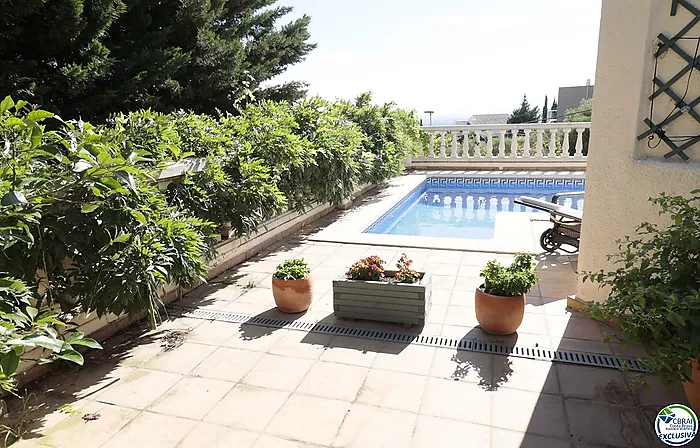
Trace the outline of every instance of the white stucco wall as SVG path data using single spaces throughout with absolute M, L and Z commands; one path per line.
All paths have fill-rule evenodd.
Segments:
M 587 170 L 586 192 L 579 260 L 579 272 L 612 268 L 607 261 L 607 254 L 617 252 L 617 240 L 633 233 L 639 222 L 658 220 L 658 211 L 648 203 L 648 198 L 663 192 L 669 194 L 686 195 L 693 189 L 700 188 L 700 142 L 688 154 L 692 160 L 681 163 L 677 157 L 665 162 L 662 155 L 669 150 L 664 143 L 654 150 L 648 149 L 646 140 L 639 142 L 636 137 L 647 128 L 642 120 L 649 115 L 649 102 L 647 98 L 651 94 L 656 36 L 661 32 L 667 35 L 673 35 L 690 21 L 691 16 L 679 5 L 677 17 L 670 17 L 671 0 L 603 0 L 590 146 Z M 667 80 L 683 65 L 675 54 L 670 53 L 659 60 L 658 78 Z M 605 292 L 579 278 L 576 295 L 585 300 L 603 301 L 606 297 Z M 687 116 L 670 128 L 675 134 L 700 135 L 700 126 Z M 663 94 L 655 105 L 657 121 L 669 114 L 671 102 Z M 694 71 L 695 78 L 690 84 L 687 99 L 691 100 L 700 95 L 700 72 Z M 682 43 L 683 48 L 693 56 L 696 40 Z M 680 96 L 684 93 L 686 77 L 674 87 Z M 688 36 L 700 36 L 700 25 L 696 25 Z M 694 4 L 700 8 L 700 0 L 690 0 Z

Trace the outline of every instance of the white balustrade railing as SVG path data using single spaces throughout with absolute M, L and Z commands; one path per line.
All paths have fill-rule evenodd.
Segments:
M 565 122 L 560 123 L 509 124 L 501 125 L 463 125 L 425 126 L 421 127 L 423 134 L 423 144 L 422 153 L 417 157 L 412 157 L 411 162 L 451 161 L 472 162 L 514 162 L 540 164 L 551 162 L 569 162 L 575 165 L 585 165 L 588 152 L 588 136 L 586 130 L 591 127 L 591 122 Z

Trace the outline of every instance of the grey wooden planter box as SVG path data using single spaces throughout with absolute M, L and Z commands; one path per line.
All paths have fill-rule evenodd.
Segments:
M 341 279 L 333 280 L 333 300 L 334 314 L 339 317 L 351 319 L 364 319 L 399 323 L 407 325 L 414 324 L 424 325 L 431 306 L 431 274 L 421 272 L 422 277 L 419 282 L 413 284 Z M 386 270 L 385 273 L 387 277 L 394 275 L 395 271 Z

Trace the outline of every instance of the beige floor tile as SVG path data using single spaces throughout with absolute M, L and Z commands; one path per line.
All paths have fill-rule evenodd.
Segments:
M 106 443 L 103 447 L 108 448 L 140 447 L 157 448 L 171 448 L 177 445 L 195 425 L 195 421 L 181 418 L 144 412 L 133 420 Z
M 340 429 L 333 445 L 337 447 L 360 448 L 408 447 L 410 444 L 416 419 L 416 414 L 358 404 L 353 404 Z
M 144 364 L 145 368 L 175 373 L 187 374 L 216 349 L 215 346 L 185 342 L 180 346 L 171 350 L 165 351 Z
M 163 352 L 162 342 L 159 340 L 153 340 L 155 341 L 141 343 L 125 349 L 118 354 L 119 364 L 126 367 L 138 367 L 154 358 Z
M 100 402 L 121 406 L 140 409 L 144 409 L 173 386 L 183 377 L 178 374 L 158 371 L 138 370 L 131 375 L 119 381 L 119 384 L 102 394 L 99 398 Z
M 504 388 L 500 388 L 494 395 L 493 404 L 493 426 L 498 428 L 530 433 L 550 437 L 567 437 L 569 433 L 563 406 L 563 399 L 559 396 Z
M 372 367 L 374 369 L 378 369 L 423 375 L 427 375 L 436 349 L 432 347 L 416 345 L 409 345 L 397 343 L 385 343 L 382 347 L 382 352 L 378 353 Z
M 428 257 L 428 263 L 439 263 L 454 264 L 459 265 L 462 259 L 463 252 L 459 251 L 437 250 L 431 250 Z
M 573 315 L 571 309 L 567 308 L 567 299 L 560 299 L 542 298 L 542 305 L 538 308 L 541 308 L 545 315 L 550 316 L 565 316 L 569 317 Z
M 444 323 L 446 325 L 469 326 L 471 327 L 479 325 L 479 324 L 476 318 L 475 308 L 463 306 L 449 306 Z
M 264 273 L 270 274 L 275 271 L 276 267 L 279 263 L 273 260 L 257 261 L 253 261 L 249 260 L 249 261 L 243 263 L 237 267 L 238 272 L 242 272 L 243 273 L 247 272 Z
M 453 306 L 469 307 L 474 308 L 475 306 L 475 294 L 474 290 L 453 289 L 450 299 L 450 305 Z
M 523 318 L 523 321 L 517 331 L 530 334 L 549 335 L 547 324 L 547 320 L 543 314 L 530 313 L 526 313 Z
M 193 370 L 190 374 L 196 376 L 207 378 L 211 378 L 233 382 L 237 382 L 247 374 L 264 355 L 264 353 L 260 352 L 236 349 L 224 347 L 219 347 Z
M 466 265 L 462 264 L 459 268 L 458 275 L 460 277 L 469 277 L 476 278 L 480 276 L 480 273 L 483 269 L 485 265 Z
M 318 359 L 332 340 L 333 336 L 324 334 L 314 333 L 308 333 L 300 331 L 286 331 L 274 347 L 272 347 L 268 353 L 299 358 L 314 359 Z
M 523 358 L 494 355 L 492 384 L 503 387 L 528 391 L 533 392 L 541 392 L 551 394 L 559 394 L 559 386 L 555 369 L 554 363 Z
M 427 317 L 426 318 L 426 322 L 429 323 L 439 324 L 443 324 L 448 310 L 448 306 L 444 305 L 432 305 Z
M 50 429 L 47 436 L 38 440 L 38 445 L 45 445 L 66 448 L 77 448 L 95 446 L 100 446 L 116 433 L 132 419 L 138 415 L 139 411 L 95 402 L 91 402 L 79 408 L 79 412 L 77 412 Z M 99 413 L 101 418 L 86 423 L 81 417 L 86 413 Z
M 548 438 L 536 435 L 500 429 L 493 429 L 493 446 L 500 448 L 569 448 L 570 446 L 568 441 L 558 439 Z
M 436 262 L 426 262 L 425 268 L 434 274 L 441 275 L 453 276 L 457 276 L 460 269 L 460 266 L 457 264 L 451 264 Z
M 473 292 L 483 284 L 483 278 L 477 277 L 457 277 L 454 286 L 455 290 L 466 291 L 470 291 L 473 296 Z
M 426 381 L 426 377 L 419 375 L 401 373 L 379 370 L 371 370 L 368 374 L 357 397 L 357 402 L 373 405 L 381 407 L 412 412 L 418 412 Z
M 348 401 L 354 401 L 357 396 L 358 392 L 362 386 L 369 370 L 363 367 L 332 363 L 320 361 L 313 365 L 295 392 Z
M 603 342 L 604 338 L 598 322 L 592 319 L 579 317 L 553 316 L 547 316 L 547 326 L 552 337 L 560 339 L 564 338 L 590 340 L 592 341 Z
M 479 384 L 485 387 L 489 387 L 491 383 L 493 355 L 482 353 L 451 349 L 446 349 L 438 348 L 436 352 L 429 374 L 432 377 L 442 378 L 457 381 L 465 381 Z
M 238 384 L 205 416 L 204 421 L 210 423 L 229 426 L 252 431 L 262 431 L 286 401 L 289 396 L 289 392 L 261 388 L 242 384 Z
M 291 392 L 297 388 L 311 368 L 314 363 L 313 360 L 274 355 L 269 354 L 264 356 L 242 380 L 243 383 L 256 386 L 288 391 Z
M 232 324 L 237 326 L 232 337 L 223 343 L 224 347 L 266 352 L 274 346 L 281 339 L 286 330 L 276 329 L 271 327 L 267 327 L 245 324 Z
M 275 307 L 274 298 L 271 289 L 263 288 L 254 288 L 245 292 L 238 297 L 235 301 L 237 303 L 246 303 L 258 305 L 263 305 L 271 308 Z
M 452 294 L 452 289 L 445 289 L 435 288 L 433 285 L 433 289 L 431 297 L 431 302 L 433 306 L 438 305 L 445 305 L 445 306 L 450 304 L 450 298 Z
M 589 341 L 577 339 L 561 338 L 562 339 L 556 338 L 553 342 L 557 343 L 553 347 L 557 349 L 579 351 L 603 354 L 611 354 L 614 352 L 611 348 L 611 344 L 605 342 Z
M 414 448 L 490 448 L 490 428 L 487 426 L 422 415 L 418 419 L 412 443 L 409 447 Z M 501 448 L 500 445 L 492 445 L 495 447 Z
M 343 278 L 344 271 L 348 270 L 343 267 L 333 266 L 326 265 L 325 260 L 323 264 L 315 268 L 310 272 L 314 280 L 314 284 L 318 280 L 326 279 L 331 280 L 341 278 Z M 324 289 L 325 292 L 328 289 Z
M 329 245 L 321 244 L 314 244 L 305 249 L 302 253 L 302 257 L 308 254 L 312 254 L 329 255 L 333 254 L 341 248 L 341 244 L 327 244 Z
M 485 390 L 477 384 L 462 382 L 458 382 L 437 378 L 428 378 L 419 414 L 447 418 L 485 425 L 489 425 L 491 420 L 491 401 L 494 393 Z
M 224 308 L 220 311 L 243 314 L 254 316 L 262 314 L 267 312 L 274 307 L 268 304 L 259 303 L 259 304 L 237 302 L 237 301 L 231 302 Z
M 266 434 L 263 434 L 254 445 L 254 448 L 323 448 L 319 445 L 303 442 L 294 440 L 290 440 L 278 437 L 271 436 Z
M 233 301 L 245 291 L 244 289 L 236 285 L 230 285 L 223 283 L 207 283 L 190 292 L 185 296 L 190 297 L 201 297 L 221 299 L 229 301 Z
M 200 422 L 190 432 L 177 448 L 248 448 L 252 447 L 259 435 L 258 433 L 230 428 L 229 427 Z
M 319 360 L 324 361 L 355 365 L 369 367 L 372 363 L 383 343 L 379 341 L 343 336 L 336 336 L 330 341 L 328 346 L 321 356 Z
M 617 370 L 573 365 L 560 364 L 555 366 L 561 384 L 562 394 L 566 397 L 578 398 L 627 405 L 634 405 L 634 398 L 627 385 L 621 372 Z
M 571 398 L 566 400 L 566 410 L 569 418 L 571 434 L 574 441 L 582 443 L 623 447 L 631 446 L 640 447 L 650 446 L 645 434 L 644 421 L 641 416 L 641 412 L 633 408 Z
M 453 275 L 447 275 L 433 274 L 432 277 L 432 286 L 437 289 L 451 289 L 455 288 L 455 284 L 457 277 Z
M 161 322 L 156 329 L 148 333 L 147 336 L 153 335 L 161 337 L 161 336 L 169 334 L 167 333 L 174 330 L 186 331 L 187 332 L 191 331 L 203 322 L 203 320 L 199 319 L 183 317 L 170 317 L 170 318 Z M 176 306 L 180 304 L 180 302 L 175 302 Z
M 198 326 L 188 334 L 188 340 L 192 342 L 209 345 L 219 346 L 232 337 L 237 331 L 238 325 L 233 323 L 220 321 L 205 321 L 200 325 Z
M 499 255 L 494 253 L 470 252 L 464 252 L 461 261 L 461 265 L 484 266 L 490 260 L 496 259 Z
M 287 401 L 280 411 L 273 418 L 266 431 L 269 433 L 302 441 L 330 446 L 350 407 L 350 403 L 318 397 L 294 394 Z
M 185 307 L 196 308 L 200 310 L 221 311 L 231 304 L 231 301 L 222 298 L 212 297 L 185 296 L 185 297 L 175 302 L 176 305 Z
M 647 387 L 639 391 L 639 386 L 635 386 L 634 389 L 638 398 L 639 402 L 642 406 L 650 406 L 660 408 L 672 403 L 677 403 L 689 405 L 687 398 L 681 385 L 670 387 L 664 384 L 659 377 L 652 375 L 646 375 L 644 379 Z M 629 372 L 624 375 L 627 377 L 627 383 L 631 385 L 639 374 Z
M 184 378 L 149 407 L 149 410 L 157 413 L 198 420 L 202 419 L 231 389 L 235 383 L 205 378 Z

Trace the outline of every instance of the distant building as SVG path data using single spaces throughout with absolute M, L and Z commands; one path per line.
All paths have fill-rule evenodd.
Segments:
M 580 105 L 581 100 L 593 98 L 594 86 L 590 84 L 590 79 L 585 86 L 560 87 L 559 89 L 557 101 L 557 112 L 556 121 L 561 122 L 566 121 L 566 116 L 567 110 L 577 107 Z
M 459 120 L 454 123 L 457 125 L 484 125 L 503 124 L 507 124 L 508 119 L 510 115 L 508 114 L 476 114 L 478 115 L 473 115 L 467 120 Z

